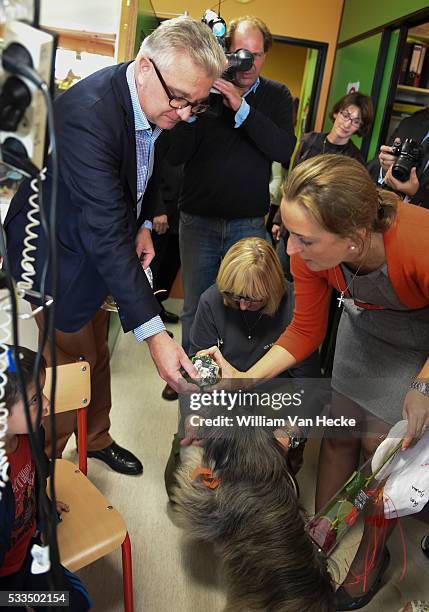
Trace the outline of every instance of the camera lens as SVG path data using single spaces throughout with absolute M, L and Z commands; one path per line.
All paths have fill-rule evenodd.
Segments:
M 422 148 L 420 144 L 408 138 L 401 144 L 394 145 L 392 151 L 394 155 L 399 155 L 392 167 L 392 176 L 401 182 L 405 182 L 409 179 L 412 167 L 418 168 L 422 158 Z

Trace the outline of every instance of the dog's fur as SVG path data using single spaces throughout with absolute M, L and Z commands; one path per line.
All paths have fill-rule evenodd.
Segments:
M 228 590 L 228 611 L 330 612 L 335 610 L 334 591 L 326 560 L 311 541 L 305 530 L 305 514 L 298 501 L 293 479 L 288 470 L 284 449 L 268 430 L 239 427 L 228 430 L 213 428 L 205 435 L 206 443 L 198 459 L 186 462 L 179 469 L 173 499 L 186 532 L 192 539 L 213 542 L 223 562 Z M 220 482 L 218 488 L 210 489 L 199 479 L 193 480 L 191 475 L 196 463 L 211 469 Z

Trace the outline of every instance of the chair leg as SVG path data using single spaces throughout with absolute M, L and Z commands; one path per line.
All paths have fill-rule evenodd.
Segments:
M 122 545 L 122 558 L 123 580 L 124 602 L 124 608 L 125 612 L 133 612 L 134 609 L 133 604 L 133 590 L 132 567 L 131 545 L 128 531 Z
M 81 472 L 85 475 L 87 475 L 87 417 L 86 408 L 80 408 L 77 412 L 78 436 L 78 448 L 79 468 Z

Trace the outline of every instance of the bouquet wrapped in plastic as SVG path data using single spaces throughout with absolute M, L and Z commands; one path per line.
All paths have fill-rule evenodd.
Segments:
M 392 458 L 402 446 L 402 439 L 387 453 L 380 466 L 369 476 L 364 474 L 364 469 L 372 463 L 370 458 L 358 471 L 354 472 L 347 482 L 319 513 L 318 512 L 307 525 L 307 531 L 313 540 L 325 555 L 329 556 L 355 522 L 371 500 L 379 499 L 379 493 L 383 484 L 377 481 L 377 475 Z

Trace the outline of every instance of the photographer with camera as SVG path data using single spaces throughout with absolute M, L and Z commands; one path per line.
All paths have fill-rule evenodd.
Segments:
M 225 46 L 229 52 L 241 51 L 240 56 L 246 58 L 245 49 L 253 58 L 252 64 L 243 70 L 236 70 L 230 58 L 227 73 L 213 83 L 217 92 L 210 95 L 211 109 L 203 116 L 175 128 L 171 134 L 174 138 L 169 157 L 173 164 L 184 163 L 184 182 L 179 202 L 180 212 L 179 238 L 184 291 L 184 306 L 182 318 L 182 345 L 185 351 L 189 351 L 189 331 L 202 293 L 215 282 L 221 260 L 230 247 L 242 238 L 253 236 L 267 238 L 264 219 L 270 204 L 269 184 L 272 160 L 287 164 L 295 146 L 293 123 L 293 98 L 285 85 L 259 76 L 266 56 L 273 41 L 267 26 L 260 19 L 253 17 L 241 17 L 230 24 Z M 164 399 L 177 399 L 174 391 L 166 387 L 163 393 Z
M 391 138 L 392 146 L 382 145 L 378 157 L 368 164 L 368 169 L 372 177 L 378 184 L 388 188 L 403 196 L 404 200 L 429 209 L 429 107 L 401 121 Z

